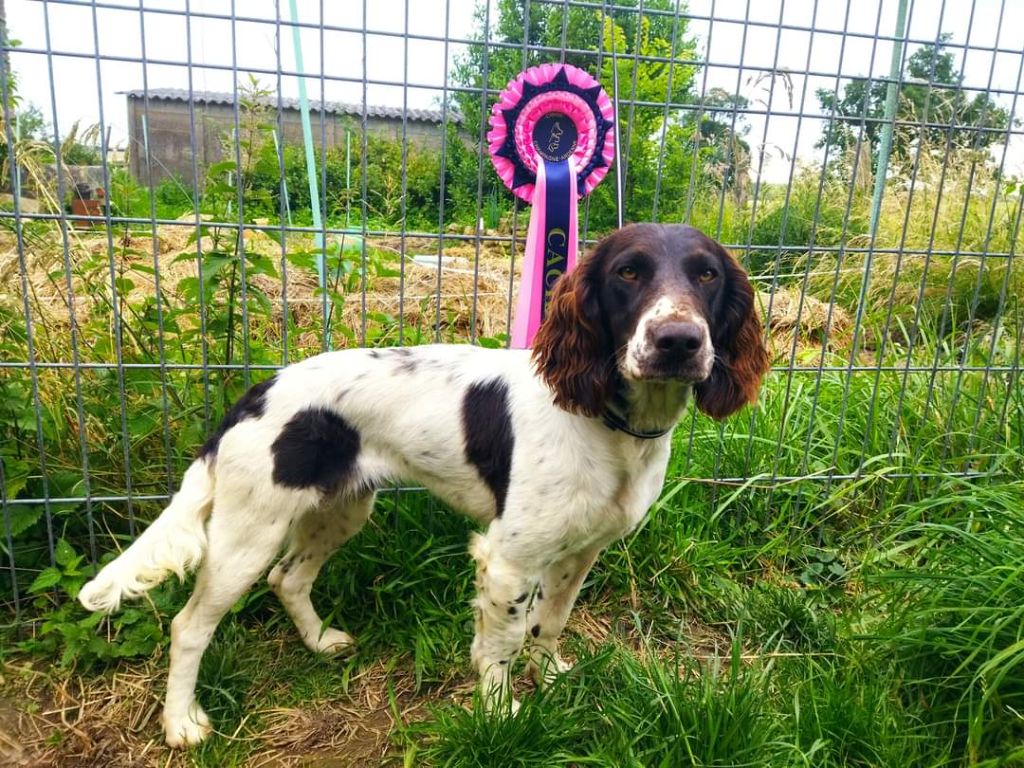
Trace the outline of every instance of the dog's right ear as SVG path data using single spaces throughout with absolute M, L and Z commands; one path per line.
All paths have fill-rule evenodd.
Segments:
M 601 319 L 597 274 L 603 250 L 600 245 L 570 273 L 560 278 L 554 289 L 545 318 L 533 342 L 533 356 L 538 372 L 553 391 L 555 404 L 571 412 L 597 417 L 603 412 L 613 385 L 613 352 Z
M 714 319 L 713 342 L 715 350 L 715 360 L 710 377 L 694 387 L 696 405 L 701 411 L 716 419 L 722 419 L 734 413 L 746 404 L 755 402 L 763 377 L 770 368 L 770 360 L 764 344 L 762 326 L 753 288 L 745 271 L 736 259 L 718 245 L 725 270 L 726 294 L 719 316 Z

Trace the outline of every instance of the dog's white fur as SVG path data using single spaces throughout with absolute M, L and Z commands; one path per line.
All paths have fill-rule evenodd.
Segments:
M 192 597 L 172 622 L 171 656 L 163 721 L 168 745 L 196 744 L 210 731 L 210 722 L 193 697 L 199 662 L 221 617 L 260 577 L 283 547 L 288 549 L 267 578 L 311 650 L 332 653 L 348 648 L 353 639 L 338 629 L 324 628 L 309 595 L 319 568 L 336 548 L 359 531 L 370 515 L 376 486 L 398 479 L 420 483 L 444 501 L 486 525 L 486 533 L 475 536 L 469 549 L 477 565 L 476 632 L 471 651 L 487 704 L 511 703 L 509 671 L 528 635 L 531 675 L 541 684 L 567 665 L 559 658 L 557 642 L 584 579 L 601 549 L 633 529 L 656 499 L 664 482 L 671 437 L 644 439 L 607 427 L 599 417 L 575 414 L 555 405 L 553 391 L 539 373 L 528 352 L 439 345 L 392 350 L 354 350 L 326 353 L 283 369 L 266 391 L 259 411 L 228 426 L 215 449 L 189 466 L 180 489 L 164 512 L 127 550 L 81 589 L 79 599 L 89 610 L 113 611 L 124 598 L 137 596 L 172 572 L 180 576 L 201 563 Z M 336 414 L 359 435 L 359 448 L 344 484 L 334 492 L 276 483 L 274 445 L 292 418 L 311 409 Z M 693 305 L 657 293 L 648 313 L 639 317 L 617 364 L 629 384 L 631 424 L 640 429 L 667 429 L 676 423 L 691 393 L 691 384 L 676 380 L 641 380 L 653 351 L 649 331 L 659 318 L 691 317 Z M 502 512 L 495 492 L 467 456 L 465 400 L 470 387 L 499 381 L 504 385 L 513 442 L 508 485 Z M 694 357 L 710 367 L 713 355 L 707 321 L 696 318 L 706 338 Z
M 291 533 L 288 551 L 267 579 L 312 651 L 339 651 L 352 642 L 345 633 L 323 627 L 309 596 L 318 569 L 336 547 L 358 532 L 369 516 L 374 494 L 325 498 L 315 489 L 289 489 L 274 483 L 271 445 L 291 416 L 308 407 L 339 409 L 360 434 L 363 448 L 358 459 L 358 486 L 370 487 L 398 478 L 422 484 L 441 499 L 490 526 L 470 547 L 478 566 L 477 632 L 471 653 L 487 694 L 497 698 L 507 695 L 509 662 L 517 655 L 529 628 L 539 624 L 538 636 L 531 638 L 531 673 L 537 677 L 550 661 L 562 669 L 556 643 L 584 578 L 600 550 L 635 526 L 656 498 L 663 483 L 670 437 L 645 442 L 607 428 L 600 420 L 573 415 L 553 405 L 551 392 L 533 370 L 528 351 L 491 350 L 468 346 L 440 345 L 412 349 L 421 366 L 415 375 L 397 375 L 394 368 L 405 361 L 384 351 L 354 350 L 327 353 L 283 369 L 267 393 L 264 416 L 239 422 L 222 437 L 214 460 L 198 459 L 186 471 L 181 488 L 163 514 L 120 556 L 82 589 L 78 598 L 89 610 L 114 611 L 123 598 L 138 596 L 171 572 L 180 575 L 203 560 L 192 598 L 172 623 L 171 661 L 163 720 L 168 743 L 175 746 L 199 742 L 209 731 L 209 721 L 192 696 L 200 658 L 221 617 L 263 573 Z M 507 381 L 515 443 L 505 513 L 497 519 L 495 497 L 464 455 L 460 407 L 466 387 L 500 377 Z M 637 423 L 674 424 L 685 402 L 686 388 L 677 385 L 672 413 L 664 413 L 662 402 Z M 544 593 L 529 613 L 518 599 L 538 588 Z

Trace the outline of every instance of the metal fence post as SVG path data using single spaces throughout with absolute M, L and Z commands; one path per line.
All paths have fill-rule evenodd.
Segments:
M 869 228 L 872 244 L 876 234 L 878 220 L 886 179 L 894 129 L 896 109 L 898 104 L 899 84 L 902 73 L 902 49 L 904 44 L 907 9 L 907 0 L 899 0 L 888 84 L 887 88 L 883 126 L 879 150 L 879 157 L 877 162 Z M 865 92 L 865 100 L 871 95 Z

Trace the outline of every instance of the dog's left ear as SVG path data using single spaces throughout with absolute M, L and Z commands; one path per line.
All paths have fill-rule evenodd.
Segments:
M 720 252 L 725 268 L 725 291 L 724 302 L 713 322 L 712 339 L 715 351 L 715 360 L 711 374 L 706 380 L 695 386 L 695 399 L 698 409 L 716 419 L 722 419 L 734 413 L 747 404 L 755 403 L 763 375 L 769 370 L 769 358 L 763 342 L 762 326 L 755 302 L 753 289 L 745 271 L 735 258 L 723 248 Z

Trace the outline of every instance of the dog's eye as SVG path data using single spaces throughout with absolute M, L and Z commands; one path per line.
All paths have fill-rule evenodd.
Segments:
M 702 271 L 698 276 L 699 282 L 704 283 L 708 283 L 714 280 L 717 276 L 717 271 L 711 268 L 707 268 Z
M 637 279 L 638 275 L 637 269 L 631 265 L 622 266 L 618 271 L 618 275 L 623 279 L 627 281 L 634 281 Z

